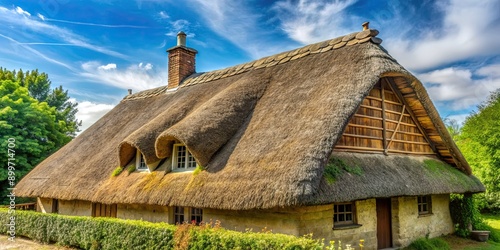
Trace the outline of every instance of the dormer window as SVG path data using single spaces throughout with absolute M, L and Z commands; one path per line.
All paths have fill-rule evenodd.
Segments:
M 136 170 L 139 171 L 149 171 L 149 169 L 145 161 L 143 154 L 138 150 L 137 149 L 136 160 Z
M 192 171 L 198 166 L 194 157 L 189 151 L 185 145 L 181 144 L 174 144 L 172 159 L 172 167 L 173 171 Z

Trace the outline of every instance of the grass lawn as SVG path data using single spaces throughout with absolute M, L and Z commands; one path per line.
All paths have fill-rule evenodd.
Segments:
M 461 238 L 453 235 L 442 237 L 442 239 L 446 240 L 450 246 L 451 249 L 456 250 L 454 249 L 461 250 L 496 250 L 500 249 L 500 243 L 490 241 L 486 242 L 479 242 L 468 239 Z M 486 223 L 493 228 L 493 232 L 500 236 L 500 214 L 495 215 L 491 214 L 483 214 L 482 216 Z

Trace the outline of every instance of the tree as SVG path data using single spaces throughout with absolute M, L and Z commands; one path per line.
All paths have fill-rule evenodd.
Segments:
M 75 116 L 78 110 L 77 107 L 77 103 L 71 102 L 67 91 L 63 90 L 62 85 L 51 90 L 51 81 L 46 73 L 39 73 L 37 69 L 35 70 L 23 72 L 21 68 L 18 72 L 0 68 L 0 80 L 10 80 L 14 82 L 19 82 L 19 85 L 28 89 L 29 95 L 40 102 L 47 102 L 48 105 L 55 108 L 57 113 L 56 117 L 58 122 L 64 124 L 63 130 L 66 135 L 71 137 L 75 137 L 81 125 L 81 121 L 78 121 Z
M 458 137 L 457 144 L 473 169 L 474 173 L 478 176 L 485 185 L 487 189 L 484 195 L 480 195 L 480 208 L 492 211 L 500 211 L 500 118 L 500 89 L 491 94 L 487 101 L 478 106 L 478 111 L 473 113 L 467 117 Z
M 45 158 L 71 140 L 71 137 L 65 134 L 65 124 L 57 120 L 58 113 L 55 107 L 51 107 L 47 102 L 41 102 L 30 96 L 28 88 L 21 86 L 19 82 L 15 82 L 11 80 L 0 80 L 0 145 L 6 156 L 8 147 L 14 149 L 13 153 L 7 157 L 0 157 L 0 164 L 5 167 L 0 168 L 0 202 L 5 204 L 8 200 L 7 195 L 9 186 L 8 179 L 8 171 L 7 166 L 14 166 L 15 170 L 13 170 L 17 181 Z M 12 148 L 8 143 L 14 141 L 15 147 Z

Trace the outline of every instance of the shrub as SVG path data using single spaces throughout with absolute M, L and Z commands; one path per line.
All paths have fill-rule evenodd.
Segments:
M 429 239 L 427 238 L 419 238 L 410 244 L 406 249 L 411 250 L 449 250 L 451 249 L 447 242 L 445 240 L 438 238 Z
M 56 243 L 63 245 L 77 247 L 83 249 L 223 249 L 322 249 L 322 242 L 303 237 L 300 238 L 288 235 L 276 234 L 265 232 L 259 233 L 245 232 L 245 233 L 221 229 L 218 222 L 213 227 L 211 223 L 200 226 L 185 224 L 176 226 L 163 223 L 154 223 L 142 221 L 115 219 L 117 218 L 98 218 L 39 213 L 31 211 L 17 211 L 15 212 L 16 222 L 16 237 L 23 236 L 45 243 Z M 8 223 L 10 216 L 7 209 L 0 209 L 0 222 L 4 225 Z M 0 233 L 6 234 L 8 229 L 5 225 L 0 228 Z

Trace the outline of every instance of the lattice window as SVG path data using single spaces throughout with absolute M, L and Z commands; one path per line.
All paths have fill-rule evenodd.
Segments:
M 173 162 L 172 166 L 174 171 L 188 171 L 196 169 L 197 163 L 194 157 L 189 151 L 185 145 L 181 144 L 174 144 L 173 157 Z
M 142 153 L 138 150 L 137 149 L 136 158 L 136 169 L 139 171 L 148 171 L 149 169 L 145 161 L 145 159 Z
M 351 203 L 342 203 L 334 204 L 334 226 L 345 225 L 350 225 L 355 224 L 355 207 L 353 202 L 349 202 Z
M 418 207 L 418 211 L 419 215 L 423 215 L 430 214 L 432 213 L 431 206 L 431 196 L 429 195 L 427 196 L 418 196 L 417 199 Z
M 180 224 L 184 223 L 184 209 L 185 208 L 176 206 L 175 208 L 174 206 L 174 224 Z
M 196 225 L 199 225 L 203 220 L 203 210 L 200 208 L 191 208 L 191 221 L 192 223 L 196 223 Z

